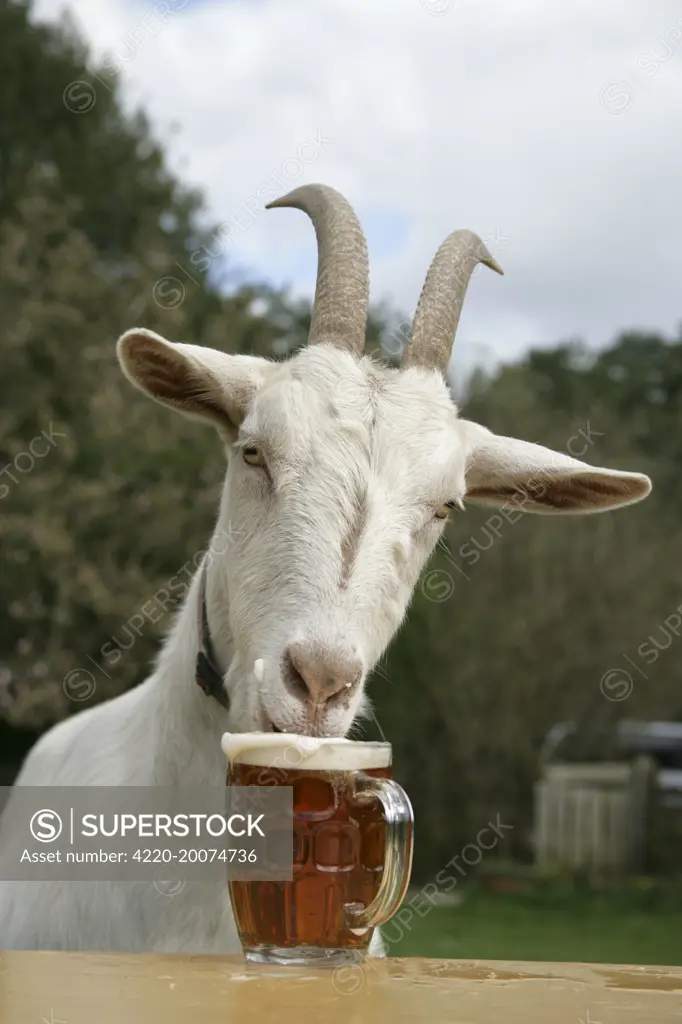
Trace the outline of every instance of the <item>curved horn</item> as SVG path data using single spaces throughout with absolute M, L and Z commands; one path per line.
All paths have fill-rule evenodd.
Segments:
M 424 283 L 403 358 L 403 366 L 423 366 L 437 369 L 445 373 L 452 350 L 455 335 L 468 283 L 477 263 L 482 262 L 498 273 L 504 274 L 479 236 L 468 230 L 452 232 L 439 248 L 431 264 Z
M 304 211 L 312 220 L 317 237 L 318 251 L 317 281 L 308 344 L 327 342 L 361 355 L 364 347 L 369 293 L 369 278 L 367 248 L 362 228 L 352 208 L 345 198 L 333 188 L 318 184 L 304 185 L 268 204 L 266 208 L 291 207 Z

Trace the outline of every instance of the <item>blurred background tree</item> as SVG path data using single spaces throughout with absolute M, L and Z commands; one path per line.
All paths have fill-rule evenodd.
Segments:
M 113 664 L 103 663 L 101 649 L 166 581 L 206 545 L 213 524 L 223 469 L 221 450 L 212 432 L 160 409 L 131 390 L 117 367 L 113 342 L 125 328 L 141 323 L 169 337 L 281 359 L 306 342 L 311 307 L 256 282 L 225 290 L 230 261 L 202 270 L 191 257 L 215 237 L 198 197 L 172 175 L 143 115 L 125 115 L 115 79 L 102 67 L 88 72 L 86 49 L 67 20 L 58 27 L 32 24 L 28 3 L 0 0 L 4 71 L 0 84 L 0 319 L 3 393 L 0 424 L 0 569 L 4 613 L 0 621 L 0 739 L 8 779 L 37 733 L 80 707 L 66 697 L 63 680 L 78 667 L 92 671 L 97 691 L 86 704 L 112 696 L 144 679 L 170 616 L 146 625 L 135 643 Z M 682 645 L 672 644 L 637 682 L 625 703 L 608 702 L 598 686 L 605 671 L 636 651 L 682 601 L 677 580 L 682 548 L 675 515 L 681 443 L 682 336 L 673 339 L 631 330 L 596 355 L 575 342 L 531 353 L 517 364 L 471 378 L 462 413 L 496 430 L 577 454 L 592 462 L 649 472 L 657 486 L 647 504 L 609 516 L 579 519 L 522 518 L 513 523 L 480 511 L 457 516 L 415 596 L 409 619 L 370 684 L 378 724 L 395 745 L 399 775 L 413 795 L 419 826 L 416 877 L 435 872 L 495 814 L 515 826 L 503 854 L 528 857 L 533 785 L 543 738 L 557 720 L 574 720 L 587 732 L 617 716 L 682 719 L 679 674 Z M 94 82 L 97 88 L 95 105 L 78 115 L 63 100 L 69 84 Z M 377 309 L 370 318 L 369 347 L 376 349 L 399 319 L 391 310 Z

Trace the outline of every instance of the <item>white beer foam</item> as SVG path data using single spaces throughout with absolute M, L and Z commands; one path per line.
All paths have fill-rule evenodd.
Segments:
M 317 738 L 297 734 L 252 732 L 232 734 L 225 732 L 220 743 L 229 763 L 237 762 L 272 768 L 339 771 L 352 771 L 387 767 L 391 765 L 391 748 L 389 743 L 352 741 L 344 738 Z

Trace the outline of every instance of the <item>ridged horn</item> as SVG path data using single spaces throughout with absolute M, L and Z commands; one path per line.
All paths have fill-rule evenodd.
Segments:
M 291 207 L 304 211 L 311 218 L 316 233 L 318 249 L 318 264 L 316 288 L 308 344 L 326 342 L 361 355 L 364 348 L 369 294 L 369 279 L 367 246 L 361 226 L 352 208 L 345 198 L 333 188 L 319 184 L 304 185 L 268 204 L 266 208 Z
M 429 268 L 421 294 L 402 362 L 402 367 L 421 366 L 437 369 L 445 373 L 450 357 L 466 291 L 471 276 L 479 261 L 502 275 L 502 270 L 478 235 L 468 230 L 458 230 L 449 235 L 438 250 Z

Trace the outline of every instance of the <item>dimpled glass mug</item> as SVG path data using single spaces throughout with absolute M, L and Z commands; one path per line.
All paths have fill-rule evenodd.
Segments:
M 230 893 L 237 927 L 246 959 L 251 962 L 308 965 L 319 963 L 337 964 L 357 962 L 368 949 L 374 927 L 386 922 L 398 910 L 408 885 L 412 863 L 413 813 L 407 794 L 391 777 L 391 747 L 389 743 L 357 742 L 339 738 L 315 738 L 291 734 L 257 733 L 233 734 L 224 734 L 221 745 L 228 760 L 228 784 L 239 786 L 284 786 L 293 788 L 293 879 L 289 881 L 230 881 Z

